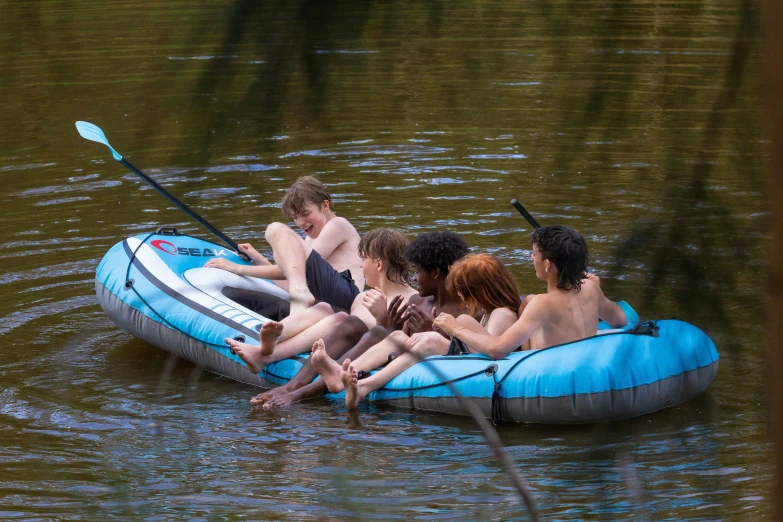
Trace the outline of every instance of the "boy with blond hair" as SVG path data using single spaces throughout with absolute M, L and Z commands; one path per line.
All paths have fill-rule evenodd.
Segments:
M 313 305 L 316 300 L 325 302 L 338 309 L 348 310 L 364 285 L 358 252 L 360 237 L 356 230 L 345 218 L 339 217 L 334 213 L 332 198 L 326 187 L 313 176 L 304 176 L 297 179 L 282 201 L 282 211 L 306 234 L 304 240 L 283 223 L 272 223 L 266 228 L 265 238 L 272 248 L 276 265 L 272 263 L 247 243 L 238 245 L 241 252 L 250 258 L 255 266 L 243 266 L 221 259 L 210 260 L 205 266 L 220 268 L 239 275 L 263 278 L 277 281 L 284 280 L 291 298 L 291 315 L 298 314 Z

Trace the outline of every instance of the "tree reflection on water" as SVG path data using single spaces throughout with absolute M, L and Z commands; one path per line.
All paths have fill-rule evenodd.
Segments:
M 235 55 L 250 48 L 267 62 L 257 76 L 245 82 L 240 94 L 230 104 L 222 101 L 239 71 L 234 61 L 214 61 L 204 70 L 194 96 L 216 94 L 203 113 L 216 115 L 202 148 L 206 155 L 216 135 L 231 134 L 235 120 L 251 121 L 258 135 L 270 136 L 305 126 L 313 132 L 337 132 L 344 126 L 385 120 L 387 128 L 411 127 L 421 122 L 437 122 L 438 127 L 470 133 L 473 127 L 526 134 L 531 116 L 518 118 L 520 108 L 532 111 L 542 108 L 512 93 L 483 96 L 486 79 L 503 78 L 505 70 L 520 75 L 520 54 L 530 51 L 522 67 L 527 74 L 533 71 L 553 87 L 530 141 L 541 154 L 539 169 L 557 174 L 566 184 L 596 184 L 609 178 L 649 205 L 623 216 L 630 229 L 616 249 L 609 276 L 619 279 L 641 264 L 644 302 L 640 307 L 659 317 L 674 309 L 691 310 L 722 339 L 721 349 L 738 356 L 748 325 L 760 315 L 758 270 L 763 268 L 767 223 L 759 202 L 763 187 L 763 159 L 767 153 L 757 126 L 757 4 L 747 0 L 731 7 L 692 2 L 643 6 L 621 1 L 594 3 L 548 2 L 523 9 L 480 2 L 457 6 L 437 2 L 415 7 L 399 3 L 347 2 L 237 2 L 216 55 Z M 734 36 L 712 43 L 709 27 L 730 11 Z M 484 61 L 471 43 L 472 39 L 491 41 L 495 48 L 507 48 Z M 394 47 L 397 59 L 381 69 L 367 56 Z M 357 53 L 352 61 L 331 67 L 324 53 Z M 635 22 L 636 11 L 651 9 L 651 25 Z M 575 66 L 573 54 L 590 50 L 591 61 Z M 628 158 L 635 169 L 614 169 L 618 156 Z M 693 56 L 716 55 L 705 68 Z M 613 144 L 613 151 L 593 152 L 595 144 Z M 528 181 L 523 173 L 515 175 L 520 186 Z M 742 373 L 741 367 L 731 364 L 723 368 Z M 537 207 L 552 206 L 544 196 Z M 294 102 L 299 108 L 294 114 L 286 108 Z

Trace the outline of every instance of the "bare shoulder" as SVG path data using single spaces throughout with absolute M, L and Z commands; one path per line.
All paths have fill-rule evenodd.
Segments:
M 325 226 L 323 230 L 331 230 L 335 233 L 339 233 L 344 234 L 348 237 L 358 233 L 353 225 L 346 219 L 342 217 L 336 216 L 328 221 Z
M 554 295 L 543 293 L 545 294 L 538 294 L 531 299 L 525 308 L 522 315 L 530 318 L 535 317 L 542 318 L 548 316 L 554 310 L 559 310 L 560 304 Z
M 604 295 L 599 282 L 594 280 L 594 278 L 591 278 L 583 280 L 582 285 L 581 291 L 584 291 L 589 296 L 593 298 L 600 298 L 604 296 Z
M 421 306 L 426 299 L 426 298 L 423 297 L 417 292 L 413 294 L 408 298 L 408 303 L 413 305 L 420 306 Z
M 517 314 L 509 309 L 507 308 L 497 308 L 490 313 L 490 317 L 494 319 L 496 318 L 501 319 L 512 320 L 513 323 L 517 318 Z

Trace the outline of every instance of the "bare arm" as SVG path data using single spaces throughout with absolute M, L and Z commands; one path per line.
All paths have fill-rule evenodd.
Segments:
M 259 266 L 250 266 L 237 264 L 221 258 L 217 259 L 212 259 L 206 263 L 205 267 L 210 267 L 222 269 L 241 276 L 247 276 L 275 280 L 282 280 L 286 279 L 282 271 L 278 266 L 270 264 Z
M 338 247 L 349 239 L 354 232 L 348 221 L 343 218 L 335 217 L 326 223 L 323 229 L 317 238 L 309 244 L 319 255 L 325 259 L 329 257 Z
M 362 292 L 355 298 L 351 308 L 351 314 L 364 322 L 368 329 L 372 329 L 377 324 L 375 319 L 372 314 L 362 302 L 366 293 Z
M 598 299 L 599 303 L 598 312 L 599 318 L 609 324 L 614 328 L 620 328 L 626 326 L 628 322 L 627 316 L 620 306 L 605 297 L 600 287 L 600 284 L 596 281 L 597 275 L 592 278 L 588 279 L 587 284 L 594 284 L 594 288 L 598 293 Z
M 601 294 L 601 297 L 599 307 L 599 318 L 609 324 L 614 328 L 622 328 L 628 324 L 627 316 L 621 307 Z
M 461 325 L 449 314 L 440 314 L 434 324 L 453 337 L 457 337 L 477 352 L 495 359 L 503 358 L 525 342 L 540 328 L 541 324 L 537 307 L 533 306 L 531 301 L 531 305 L 527 307 L 520 318 L 504 332 L 498 336 L 473 331 Z

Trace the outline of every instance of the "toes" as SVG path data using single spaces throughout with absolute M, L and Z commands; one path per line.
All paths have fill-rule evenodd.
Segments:
M 342 366 L 343 370 L 348 372 L 351 365 L 351 360 L 348 358 L 346 358 L 343 363 Z

